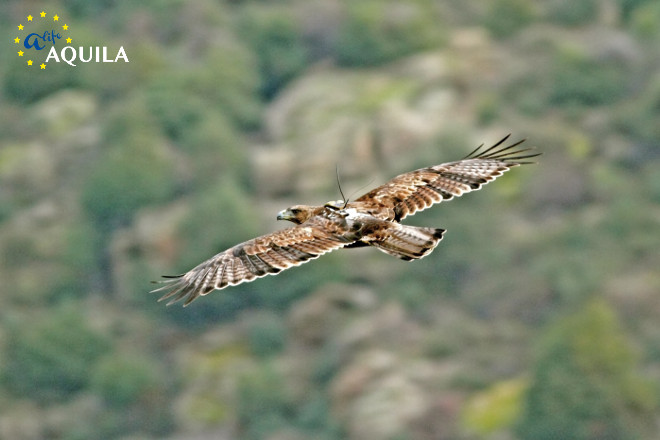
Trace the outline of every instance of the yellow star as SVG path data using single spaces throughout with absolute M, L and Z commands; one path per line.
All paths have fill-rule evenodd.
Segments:
M 18 55 L 22 57 L 24 54 L 24 53 L 25 52 L 21 51 L 16 52 L 18 53 Z
M 19 43 L 20 42 L 20 38 L 18 37 L 17 36 L 14 40 L 15 43 Z
M 66 24 L 62 26 L 63 28 L 63 30 L 68 30 L 68 25 Z
M 43 10 L 40 14 L 42 18 L 46 16 L 46 12 L 44 11 Z
M 32 66 L 33 62 L 32 60 L 28 60 L 27 62 L 28 66 Z
M 27 18 L 28 21 L 32 21 L 33 19 L 34 18 L 30 15 L 28 15 Z
M 54 21 L 58 21 L 59 20 L 59 16 L 57 14 L 55 15 L 54 15 L 53 19 Z
M 19 24 L 18 27 L 19 30 L 23 30 L 24 26 L 21 24 Z
M 46 67 L 46 66 L 43 62 L 40 66 L 41 69 L 45 69 Z
M 66 40 L 67 44 L 69 44 L 73 41 L 72 40 L 69 36 Z

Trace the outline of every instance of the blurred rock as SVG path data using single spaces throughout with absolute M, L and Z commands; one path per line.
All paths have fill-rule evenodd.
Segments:
M 89 394 L 85 394 L 77 397 L 71 401 L 59 406 L 54 406 L 44 413 L 43 421 L 45 422 L 46 432 L 45 438 L 65 438 L 73 432 L 85 426 L 86 422 L 90 420 L 98 420 L 104 410 L 101 399 L 97 396 Z
M 38 142 L 29 142 L 31 143 L 5 145 L 0 151 L 0 183 L 5 191 L 13 198 L 22 203 L 31 202 L 51 191 L 57 186 L 58 170 L 57 166 L 60 158 L 52 153 L 50 144 Z
M 229 430 L 225 429 L 218 429 L 210 431 L 206 431 L 202 433 L 190 433 L 172 436 L 166 438 L 169 440 L 235 440 L 238 438 L 232 434 Z
M 290 193 L 303 194 L 336 193 L 336 186 L 334 168 L 336 164 L 343 179 L 361 179 L 372 176 L 384 166 L 398 160 L 397 167 L 410 163 L 410 153 L 438 133 L 441 128 L 451 126 L 454 116 L 455 98 L 450 89 L 442 84 L 447 69 L 442 55 L 438 52 L 417 55 L 393 64 L 390 69 L 356 72 L 331 69 L 312 71 L 299 79 L 282 92 L 267 109 L 265 119 L 269 144 L 256 148 L 252 163 L 261 196 L 285 195 Z
M 326 342 L 329 337 L 335 333 L 337 328 L 342 328 L 351 314 L 373 308 L 377 302 L 377 298 L 371 290 L 361 286 L 335 284 L 331 284 L 323 287 L 313 294 L 300 301 L 293 306 L 288 317 L 289 327 L 296 340 L 307 346 L 318 346 Z
M 371 350 L 360 356 L 348 366 L 344 368 L 340 374 L 333 382 L 331 391 L 333 399 L 336 403 L 341 415 L 349 410 L 340 410 L 346 408 L 345 404 L 362 394 L 368 385 L 375 377 L 385 373 L 393 369 L 396 362 L 396 358 L 394 354 L 390 352 L 379 350 Z
M 333 410 L 337 417 L 345 423 L 351 438 L 370 440 L 388 439 L 409 432 L 411 427 L 424 416 L 428 405 L 428 396 L 424 385 L 415 379 L 404 365 L 415 361 L 399 358 L 395 353 L 383 350 L 372 349 L 362 353 L 346 368 L 339 375 L 332 384 L 331 391 Z
M 45 427 L 41 412 L 34 402 L 15 402 L 11 408 L 3 408 L 0 417 L 0 438 L 4 439 L 21 440 L 40 440 L 45 437 L 44 432 Z
M 388 346 L 409 346 L 417 342 L 420 335 L 419 329 L 414 322 L 410 320 L 401 304 L 394 302 L 389 302 L 370 313 L 359 316 L 343 327 L 339 331 L 335 330 L 337 344 L 345 351 L 352 351 L 376 343 Z
M 429 393 L 429 399 L 425 413 L 416 425 L 410 427 L 413 438 L 421 440 L 450 440 L 458 438 L 463 438 L 460 434 L 459 425 L 459 421 L 465 400 L 465 396 L 459 392 L 451 391 L 445 391 L 436 393 Z
M 426 407 L 426 392 L 403 375 L 391 374 L 373 384 L 370 390 L 361 396 L 352 406 L 353 410 L 347 420 L 348 430 L 352 438 L 369 440 L 370 439 L 380 439 L 385 440 L 397 435 L 402 435 L 409 431 L 411 426 L 424 414 Z
M 34 123 L 36 124 L 50 136 L 60 137 L 69 135 L 76 128 L 88 122 L 95 116 L 98 105 L 96 97 L 90 93 L 78 90 L 63 90 L 48 97 L 37 104 L 33 112 Z
M 453 56 L 452 63 L 454 79 L 458 81 L 457 85 L 464 81 L 468 82 L 477 81 L 483 81 L 485 78 L 492 81 L 499 73 L 498 68 L 501 64 L 500 56 L 500 52 L 494 49 L 494 45 L 488 33 L 484 28 L 478 27 L 468 27 L 459 29 L 453 33 L 450 43 L 450 50 Z M 480 72 L 478 76 L 469 73 L 476 71 Z
M 643 52 L 638 42 L 630 35 L 624 32 L 606 28 L 597 28 L 586 33 L 585 38 L 586 44 L 590 47 L 590 51 L 594 54 L 596 58 L 603 60 L 611 60 L 620 62 L 624 64 L 635 65 L 643 60 Z
M 309 437 L 305 434 L 299 431 L 292 429 L 284 429 L 286 430 L 281 430 L 274 434 L 269 436 L 264 440 L 307 440 Z
M 294 174 L 297 168 L 296 164 L 297 158 L 292 150 L 282 145 L 267 145 L 253 148 L 252 164 L 256 171 L 256 178 L 258 182 L 258 187 L 266 191 L 270 194 L 283 195 L 290 193 L 292 189 L 291 183 L 295 180 Z

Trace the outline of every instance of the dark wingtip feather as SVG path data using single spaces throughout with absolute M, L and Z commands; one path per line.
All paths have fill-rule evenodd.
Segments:
M 169 284 L 174 282 L 178 279 L 182 278 L 185 274 L 181 274 L 179 275 L 161 275 L 161 277 L 165 279 L 159 280 L 154 280 L 150 281 L 152 285 L 153 284 Z M 169 286 L 163 286 L 163 287 L 150 291 L 152 292 L 160 290 Z
M 496 143 L 492 146 L 481 152 L 479 151 L 484 145 L 483 143 L 474 150 L 467 155 L 464 159 L 468 159 L 482 157 L 492 150 L 496 148 L 507 140 L 511 135 L 511 133 L 509 133 Z
M 478 151 L 482 148 L 483 144 L 468 155 L 465 159 L 490 159 L 502 161 L 512 166 L 519 165 L 536 163 L 536 162 L 523 160 L 539 156 L 543 153 L 537 153 L 521 154 L 536 150 L 533 147 L 521 149 L 515 149 L 527 140 L 524 138 L 510 145 L 499 148 L 512 134 L 507 134 L 505 137 L 492 146 L 482 151 Z
M 161 302 L 170 298 L 175 297 L 166 304 L 168 306 L 178 301 L 188 294 L 189 287 L 182 281 L 182 277 L 186 274 L 181 274 L 179 275 L 162 275 L 162 280 L 151 281 L 152 284 L 162 285 L 150 291 L 150 293 L 157 293 L 165 291 L 165 293 L 156 301 Z
M 465 159 L 469 159 L 470 158 L 478 152 L 484 145 L 483 143 L 482 143 L 473 150 L 467 155 L 463 158 Z

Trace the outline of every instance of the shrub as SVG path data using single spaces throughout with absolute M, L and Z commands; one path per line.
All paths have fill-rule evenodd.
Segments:
M 52 262 L 57 266 L 46 289 L 46 297 L 52 304 L 65 300 L 79 298 L 86 294 L 90 281 L 90 275 L 95 267 L 95 256 L 99 246 L 98 235 L 90 223 L 79 218 L 65 226 L 61 232 L 64 239 L 61 247 Z
M 260 93 L 267 99 L 271 98 L 289 81 L 306 66 L 308 55 L 302 39 L 301 30 L 290 10 L 276 7 L 270 8 L 262 6 L 258 7 L 246 7 L 240 23 L 240 33 L 246 36 L 248 42 L 256 55 L 260 74 Z
M 498 95 L 491 93 L 486 93 L 480 97 L 476 105 L 476 114 L 477 120 L 480 125 L 487 126 L 496 121 L 500 113 L 502 104 Z
M 381 64 L 414 52 L 431 48 L 441 43 L 443 39 L 442 26 L 431 2 L 419 0 L 402 4 L 394 1 L 363 0 L 346 2 L 348 15 L 341 27 L 335 50 L 338 63 L 348 66 L 363 66 Z
M 232 175 L 248 188 L 255 183 L 251 180 L 247 150 L 244 139 L 225 114 L 216 110 L 209 110 L 200 117 L 197 123 L 184 128 L 178 145 L 188 156 L 190 161 L 194 168 L 194 186 L 201 189 L 213 183 L 219 175 Z
M 80 311 L 72 306 L 66 305 L 52 311 L 50 316 L 42 321 L 26 320 L 16 323 L 9 328 L 3 377 L 6 389 L 19 396 L 38 399 L 39 401 L 61 399 L 86 387 L 95 363 L 110 347 L 109 340 L 89 327 Z
M 150 204 L 161 202 L 171 195 L 175 187 L 175 179 L 173 175 L 173 165 L 161 146 L 162 141 L 156 132 L 149 128 L 149 123 L 139 112 L 137 121 L 122 120 L 116 123 L 119 129 L 111 134 L 110 143 L 99 159 L 92 166 L 84 184 L 81 199 L 82 206 L 91 217 L 105 232 L 129 221 L 136 210 Z M 147 127 L 138 125 L 142 122 Z
M 93 371 L 91 379 L 91 387 L 110 407 L 124 407 L 136 403 L 158 385 L 157 367 L 149 360 L 143 357 L 113 354 L 102 359 Z
M 270 364 L 266 364 L 254 370 L 246 373 L 240 379 L 237 391 L 238 395 L 237 410 L 239 423 L 243 431 L 247 434 L 244 438 L 255 439 L 265 438 L 269 434 L 285 427 L 289 424 L 287 420 L 292 410 L 291 402 L 286 393 L 286 389 L 283 379 Z
M 638 9 L 642 7 L 646 4 L 655 3 L 654 0 L 616 0 L 620 8 L 622 16 L 623 16 L 624 20 L 628 20 Z
M 337 440 L 346 438 L 345 433 L 341 432 L 340 425 L 331 418 L 332 413 L 327 395 L 323 394 L 319 392 L 314 394 L 305 402 L 300 406 L 297 413 L 296 424 L 307 433 L 308 437 L 321 440 Z
M 245 129 L 253 129 L 259 125 L 260 119 L 261 106 L 258 94 L 259 78 L 257 66 L 253 54 L 240 45 L 231 45 L 216 47 L 209 51 L 202 71 L 197 73 L 201 79 L 201 93 L 209 98 L 215 108 L 222 111 L 237 127 Z
M 548 3 L 548 12 L 551 19 L 560 24 L 566 26 L 578 26 L 589 22 L 595 19 L 598 14 L 598 3 L 594 0 L 553 0 Z
M 46 75 L 38 71 L 39 67 L 27 69 L 22 63 L 8 62 L 6 71 L 4 75 L 3 88 L 4 95 L 11 100 L 21 104 L 26 104 L 34 102 L 58 90 L 66 88 L 74 88 L 80 85 L 78 70 L 72 69 L 53 67 Z
M 467 402 L 462 414 L 463 423 L 468 429 L 484 436 L 508 429 L 513 425 L 520 412 L 521 399 L 526 387 L 526 381 L 519 379 L 497 382 L 486 390 L 479 392 Z
M 518 32 L 533 21 L 535 13 L 533 3 L 528 0 L 495 0 L 490 3 L 488 12 L 485 18 L 484 23 L 489 32 L 496 38 L 504 38 L 512 36 Z
M 657 39 L 660 37 L 660 3 L 654 3 L 656 2 L 646 4 L 636 9 L 632 15 L 631 22 L 631 26 L 637 35 L 650 40 Z
M 641 378 L 635 374 L 635 357 L 622 332 L 613 311 L 603 301 L 591 301 L 583 310 L 556 324 L 550 329 L 541 349 L 526 398 L 524 413 L 517 430 L 521 438 L 538 440 L 562 438 L 581 440 L 608 438 L 615 439 L 636 438 L 637 428 L 651 423 L 655 406 L 653 396 Z
M 286 343 L 286 328 L 281 318 L 276 315 L 262 315 L 252 325 L 248 333 L 250 348 L 253 354 L 261 358 L 269 357 L 282 351 Z
M 165 134 L 172 139 L 178 140 L 184 130 L 196 124 L 207 110 L 208 104 L 205 97 L 201 95 L 198 91 L 194 91 L 196 78 L 189 72 L 174 71 L 166 73 L 154 80 L 146 89 L 146 101 L 148 109 Z
M 658 137 L 660 137 L 660 125 L 656 123 L 660 115 L 660 75 L 657 75 L 649 81 L 647 85 L 635 99 L 627 103 L 618 111 L 615 117 L 615 123 L 618 129 L 634 139 L 655 148 Z
M 77 17 L 94 17 L 105 12 L 108 9 L 115 3 L 111 0 L 70 0 L 67 4 L 67 10 L 71 12 L 71 14 Z
M 579 49 L 573 48 L 565 48 L 556 53 L 552 75 L 553 85 L 550 94 L 550 103 L 567 106 L 573 105 L 588 106 L 601 105 L 611 103 L 622 97 L 626 90 L 628 71 L 627 73 L 625 67 L 615 60 L 607 61 L 598 60 Z
M 145 88 L 145 93 L 147 108 L 163 131 L 169 138 L 178 141 L 188 132 L 195 131 L 199 123 L 205 120 L 208 115 L 220 114 L 229 121 L 231 129 L 253 127 L 257 124 L 260 109 L 257 97 L 257 80 L 249 55 L 235 47 L 214 48 L 208 56 L 202 67 L 173 69 L 165 71 L 149 82 Z

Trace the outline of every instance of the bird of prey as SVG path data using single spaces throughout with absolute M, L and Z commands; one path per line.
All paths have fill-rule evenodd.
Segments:
M 258 237 L 239 244 L 216 255 L 183 274 L 174 276 L 164 276 L 165 280 L 157 282 L 166 284 L 152 292 L 165 292 L 160 301 L 169 299 L 168 305 L 184 299 L 184 306 L 216 289 L 251 281 L 263 276 L 276 274 L 291 267 L 299 265 L 335 249 L 372 246 L 386 253 L 407 261 L 419 259 L 431 253 L 443 237 L 445 230 L 440 228 L 410 226 L 399 223 L 404 218 L 438 203 L 480 188 L 513 167 L 530 163 L 529 159 L 539 155 L 530 148 L 523 149 L 517 148 L 525 139 L 504 147 L 509 134 L 490 148 L 483 149 L 483 143 L 463 159 L 420 169 L 400 175 L 354 200 L 331 201 L 321 206 L 295 205 L 278 213 L 277 219 L 292 221 L 295 226 Z

